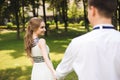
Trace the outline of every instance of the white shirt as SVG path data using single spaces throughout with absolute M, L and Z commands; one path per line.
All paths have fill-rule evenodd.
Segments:
M 61 62 L 58 66 L 56 70 L 56 75 L 58 80 L 62 80 L 67 74 L 74 70 L 75 71 L 77 75 L 79 80 L 120 80 L 120 32 L 117 31 L 113 29 L 102 29 L 101 25 L 102 26 L 111 26 L 108 24 L 103 24 L 99 25 L 96 25 L 94 28 L 98 26 L 100 26 L 100 29 L 97 29 L 92 31 L 88 33 L 73 39 L 66 50 L 64 57 Z

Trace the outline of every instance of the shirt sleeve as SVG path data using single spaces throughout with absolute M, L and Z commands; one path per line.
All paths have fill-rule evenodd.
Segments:
M 74 42 L 71 42 L 66 50 L 63 58 L 59 65 L 57 66 L 56 70 L 56 74 L 57 80 L 63 80 L 66 75 L 72 71 L 73 71 L 73 64 L 75 57 L 75 47 L 73 43 Z
M 115 56 L 115 60 L 114 61 L 117 74 L 117 75 L 119 79 L 120 80 L 120 53 L 119 53 Z M 120 48 L 119 47 L 119 49 L 120 49 Z

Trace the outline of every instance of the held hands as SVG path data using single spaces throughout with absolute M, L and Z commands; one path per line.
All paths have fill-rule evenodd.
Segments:
M 53 76 L 54 80 L 57 80 L 56 75 L 55 69 L 53 72 Z

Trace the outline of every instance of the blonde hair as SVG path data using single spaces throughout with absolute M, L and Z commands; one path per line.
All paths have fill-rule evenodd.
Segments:
M 32 36 L 34 31 L 35 31 L 40 27 L 41 23 L 42 21 L 43 23 L 43 19 L 41 18 L 34 17 L 30 19 L 28 23 L 28 24 L 24 38 L 24 42 L 25 50 L 27 54 L 28 57 L 32 57 L 31 53 L 31 49 L 33 45 L 33 40 Z

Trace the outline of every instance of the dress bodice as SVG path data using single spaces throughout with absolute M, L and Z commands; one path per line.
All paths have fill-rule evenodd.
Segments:
M 42 53 L 40 48 L 38 44 L 39 40 L 39 38 L 35 38 L 34 40 L 32 50 L 31 48 L 32 57 L 35 57 L 42 56 Z M 49 48 L 46 44 L 47 52 L 49 55 Z

